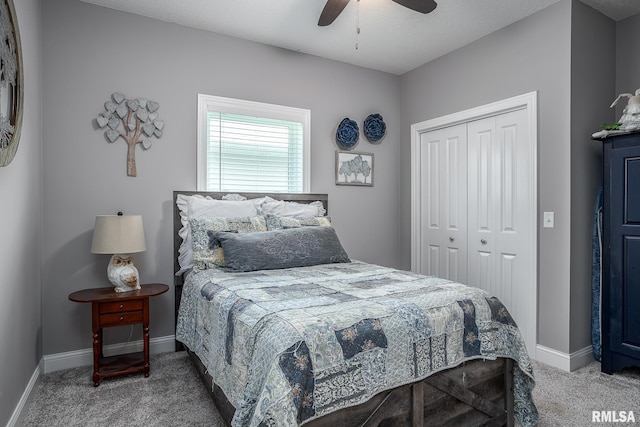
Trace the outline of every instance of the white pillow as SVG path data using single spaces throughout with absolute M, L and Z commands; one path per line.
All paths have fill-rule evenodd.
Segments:
M 190 223 L 190 219 L 198 219 L 214 217 L 253 217 L 259 215 L 258 211 L 259 207 L 265 200 L 265 198 L 261 198 L 245 200 L 221 200 L 213 199 L 209 196 L 195 195 L 188 195 L 178 194 L 176 198 L 176 204 L 178 207 L 180 214 L 182 226 L 178 233 L 182 240 L 178 253 L 178 262 L 180 266 L 180 270 L 174 274 L 180 275 L 192 268 L 193 268 L 193 256 Z
M 259 206 L 261 215 L 271 215 L 283 217 L 303 218 L 324 216 L 326 212 L 321 201 L 315 201 L 307 204 L 303 203 L 291 202 L 268 198 L 268 199 Z
M 209 199 L 193 198 L 188 201 L 190 219 L 198 219 L 210 217 L 222 217 L 226 218 L 233 217 L 249 217 L 258 215 L 258 207 L 262 201 L 261 199 L 241 200 L 223 200 Z
M 237 201 L 242 200 L 247 200 L 247 198 L 238 194 L 227 194 L 222 197 L 222 200 L 233 200 Z

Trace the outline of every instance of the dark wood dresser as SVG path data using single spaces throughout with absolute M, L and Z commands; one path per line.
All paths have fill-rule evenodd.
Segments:
M 640 366 L 640 132 L 607 137 L 603 139 L 603 228 L 602 251 L 602 359 L 601 370 L 609 374 L 629 366 Z

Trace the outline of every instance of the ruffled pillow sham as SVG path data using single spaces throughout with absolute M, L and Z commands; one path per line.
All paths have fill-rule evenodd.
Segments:
M 178 251 L 178 262 L 181 268 L 175 275 L 181 275 L 193 267 L 193 262 L 192 241 L 190 223 L 190 219 L 196 219 L 220 217 L 248 217 L 259 216 L 258 211 L 260 204 L 267 200 L 266 198 L 248 199 L 242 200 L 238 197 L 231 200 L 222 200 L 212 199 L 210 196 L 177 194 L 176 202 L 180 215 L 182 226 L 178 233 L 182 241 Z
M 310 203 L 302 203 L 280 200 L 276 200 L 268 197 L 260 206 L 260 214 L 265 215 L 271 215 L 283 217 L 291 217 L 300 218 L 324 216 L 327 213 L 321 201 L 314 201 Z

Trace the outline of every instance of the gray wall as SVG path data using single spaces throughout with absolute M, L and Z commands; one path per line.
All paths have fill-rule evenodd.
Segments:
M 638 55 L 638 47 L 637 43 L 640 38 L 640 14 L 636 15 L 616 23 L 616 47 L 615 51 L 616 75 L 616 83 L 615 90 L 616 96 L 620 93 L 635 93 L 635 90 L 640 88 L 640 55 Z M 627 102 L 622 102 L 616 107 L 615 120 L 621 117 L 623 108 Z
M 44 24 L 44 90 L 44 204 L 43 283 L 43 341 L 44 355 L 91 347 L 90 307 L 68 301 L 68 293 L 82 288 L 108 286 L 105 270 L 109 256 L 89 254 L 94 216 L 119 211 L 143 215 L 148 249 L 135 257 L 143 282 L 173 282 L 172 190 L 195 190 L 196 104 L 198 93 L 203 93 L 311 109 L 311 192 L 330 193 L 329 213 L 346 249 L 352 258 L 393 266 L 400 264 L 397 249 L 397 190 L 399 130 L 399 80 L 396 76 L 104 8 L 74 0 L 49 0 L 43 2 Z M 91 123 L 114 90 L 131 97 L 145 97 L 160 102 L 159 117 L 165 121 L 164 135 L 147 151 L 136 151 L 138 178 L 126 177 L 126 146 L 121 139 L 110 145 Z M 349 117 L 360 122 L 370 113 L 382 113 L 389 131 L 382 143 L 374 146 L 362 139 L 357 149 L 375 154 L 375 185 L 371 188 L 335 186 L 335 128 L 342 118 Z M 152 300 L 151 337 L 173 335 L 173 291 Z M 105 344 L 125 341 L 130 330 L 106 329 Z
M 13 161 L 6 167 L 0 168 L 0 206 L 2 212 L 0 226 L 0 287 L 2 294 L 0 301 L 0 419 L 0 425 L 5 425 L 9 420 L 42 356 L 41 342 L 41 290 L 40 251 L 42 239 L 42 212 L 41 199 L 42 193 L 41 154 L 42 150 L 41 107 L 42 88 L 41 81 L 41 43 L 40 0 L 14 0 L 21 39 L 24 71 L 25 104 L 22 131 L 17 153 Z
M 614 112 L 609 106 L 615 97 L 615 22 L 579 1 L 574 0 L 572 9 L 571 42 L 572 47 L 571 56 L 571 193 L 570 312 L 570 354 L 591 345 L 591 237 L 593 222 L 593 209 L 598 190 L 602 181 L 602 143 L 590 139 L 591 134 L 600 129 L 601 124 L 615 121 Z
M 411 124 L 533 91 L 538 91 L 538 205 L 539 225 L 544 211 L 555 211 L 555 229 L 539 228 L 538 313 L 538 343 L 565 353 L 569 352 L 570 256 L 570 192 L 571 136 L 569 127 L 571 99 L 571 24 L 571 0 L 564 0 L 531 16 L 412 71 L 401 77 L 401 160 L 404 165 L 410 165 L 410 128 Z M 410 167 L 401 168 L 400 184 L 401 204 L 400 218 L 405 225 L 400 233 L 402 238 L 400 248 L 405 267 L 409 267 L 410 253 Z
M 330 211 L 347 251 L 355 258 L 403 268 L 410 266 L 410 124 L 534 90 L 539 90 L 539 212 L 556 211 L 556 229 L 539 231 L 539 343 L 566 353 L 584 347 L 588 304 L 586 242 L 594 187 L 598 180 L 598 142 L 585 141 L 599 123 L 616 119 L 621 112 L 606 109 L 616 94 L 640 88 L 640 58 L 632 53 L 640 33 L 640 14 L 616 24 L 615 85 L 612 76 L 611 22 L 576 1 L 566 0 L 400 77 L 105 9 L 74 0 L 17 0 L 16 5 L 24 52 L 26 109 L 20 147 L 13 163 L 0 171 L 0 198 L 4 201 L 0 263 L 4 293 L 0 305 L 0 361 L 0 425 L 7 422 L 41 356 L 91 347 L 89 307 L 67 301 L 68 292 L 87 287 L 104 286 L 107 257 L 89 254 L 94 215 L 122 210 L 144 215 L 148 250 L 136 258 L 144 281 L 172 282 L 171 190 L 194 188 L 196 94 L 200 92 L 312 109 L 312 191 L 330 193 Z M 160 115 L 166 122 L 165 134 L 149 151 L 137 153 L 139 177 L 125 176 L 125 147 L 121 140 L 109 145 L 90 123 L 113 90 L 134 97 L 149 97 L 161 102 Z M 347 115 L 359 121 L 373 111 L 384 115 L 389 133 L 381 145 L 372 146 L 362 140 L 358 149 L 376 154 L 376 183 L 374 188 L 335 187 L 333 134 L 338 121 Z M 173 334 L 172 294 L 153 300 L 152 337 Z M 107 343 L 125 341 L 129 330 L 107 335 Z

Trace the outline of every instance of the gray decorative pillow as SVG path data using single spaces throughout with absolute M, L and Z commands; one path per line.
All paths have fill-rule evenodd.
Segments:
M 299 267 L 331 263 L 340 263 L 351 262 L 332 227 L 311 226 L 306 227 L 269 231 L 261 233 L 252 233 L 240 234 L 224 232 L 219 232 L 216 236 L 223 249 L 226 267 L 232 270 L 241 271 L 250 271 Z
M 193 255 L 193 271 L 200 271 L 212 268 L 224 267 L 225 263 L 223 251 L 217 238 L 216 234 L 221 231 L 237 233 L 267 232 L 266 219 L 262 216 L 255 217 L 248 217 L 226 218 L 221 217 L 197 219 L 191 219 L 190 224 Z
M 300 218 L 284 217 L 268 214 L 266 217 L 267 228 L 269 231 L 310 226 L 331 226 L 331 220 L 329 216 L 309 217 Z

